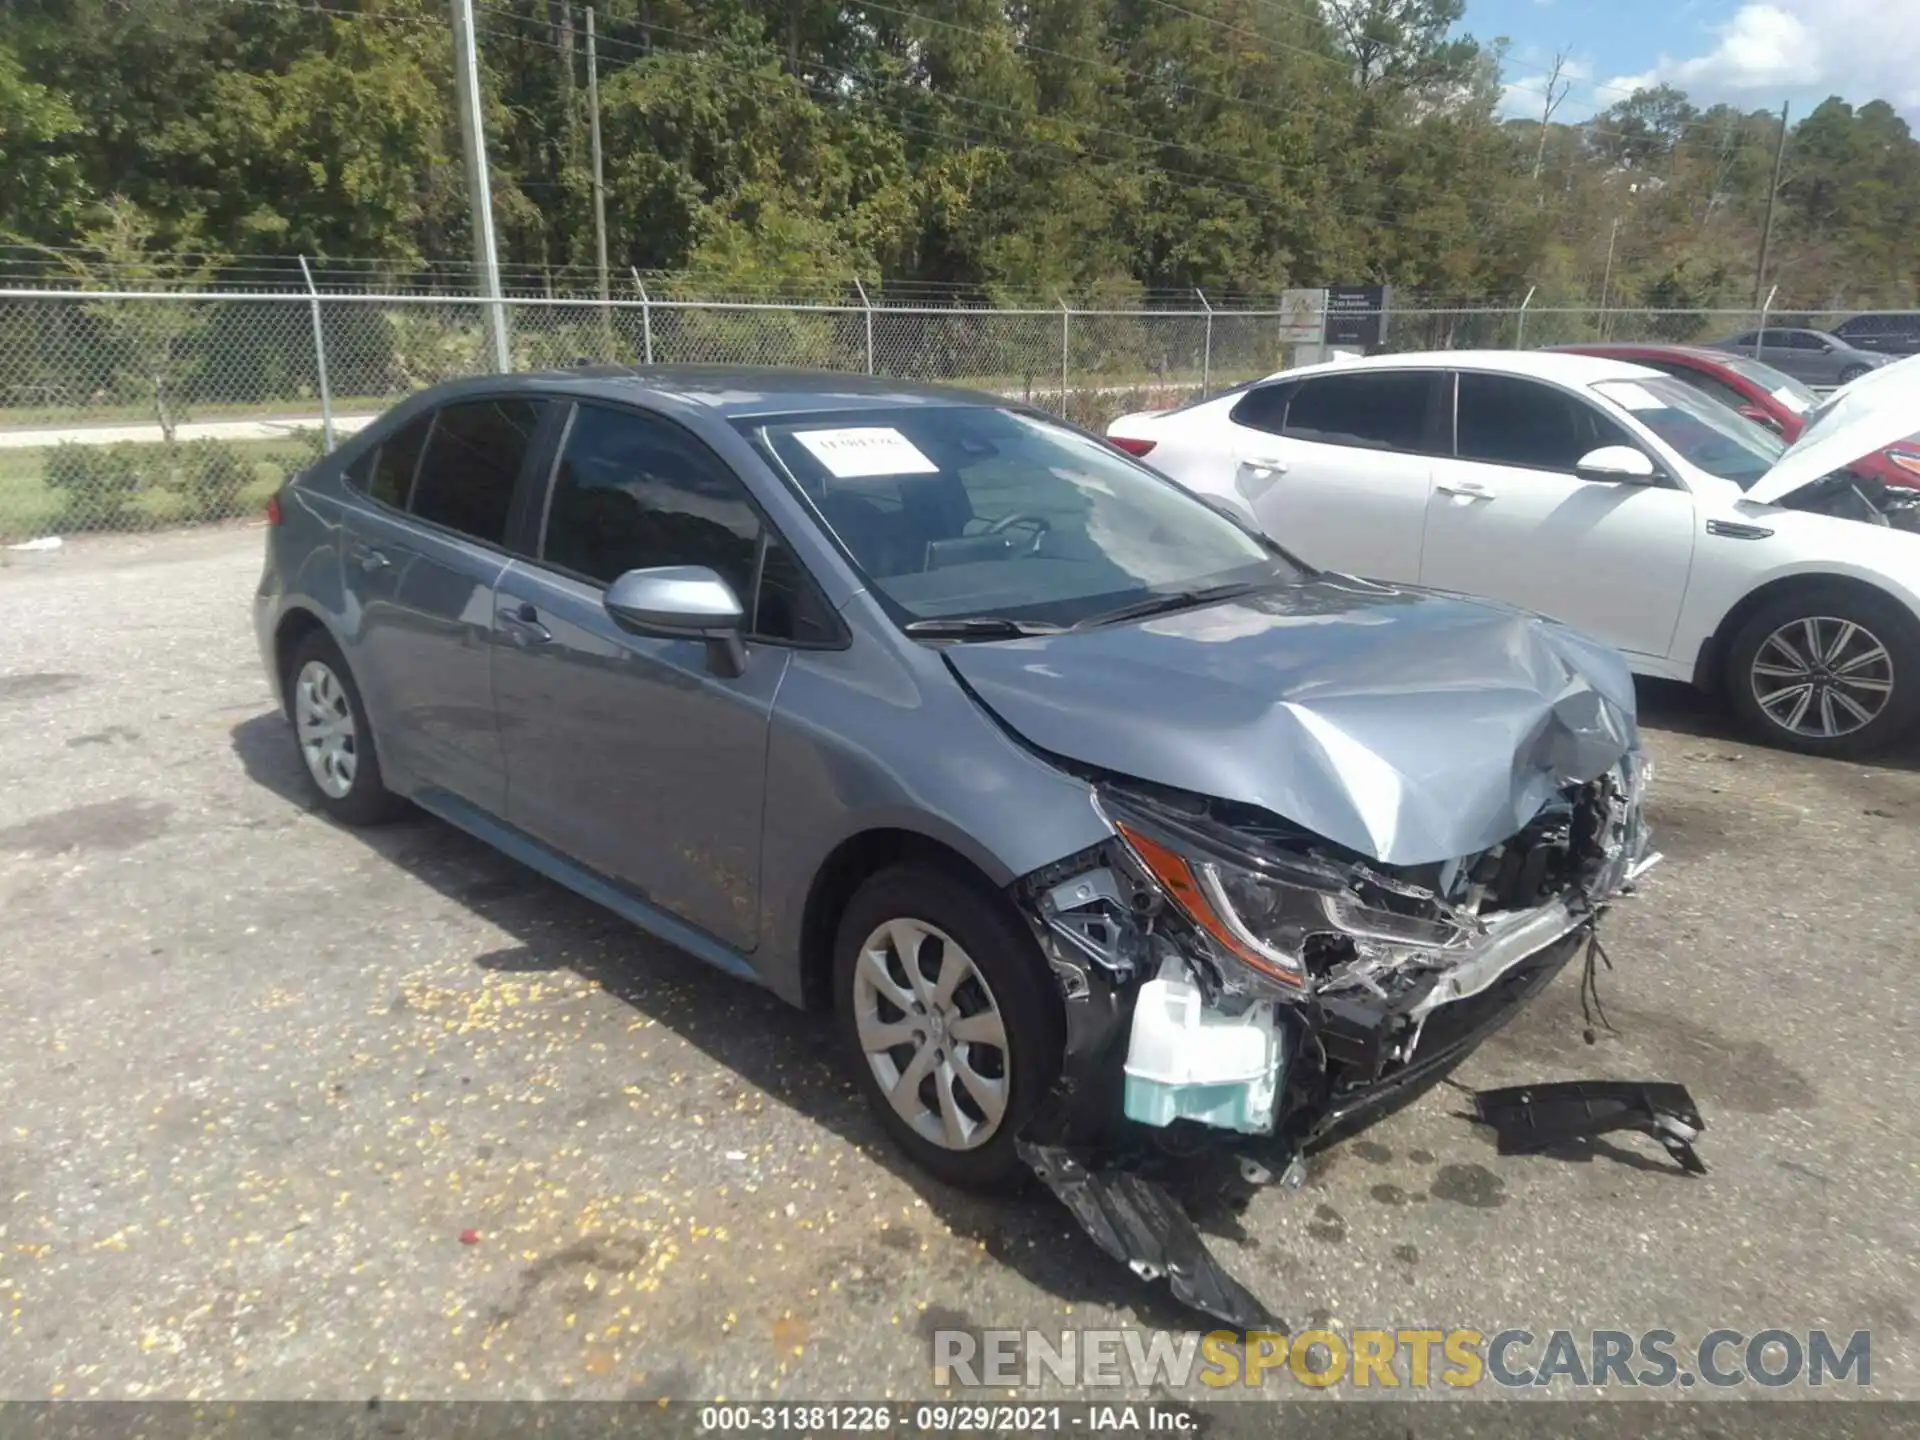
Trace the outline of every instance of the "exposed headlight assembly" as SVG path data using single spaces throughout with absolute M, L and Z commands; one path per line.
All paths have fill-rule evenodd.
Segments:
M 1266 861 L 1242 865 L 1172 837 L 1158 838 L 1130 819 L 1115 819 L 1116 829 L 1141 865 L 1181 912 L 1226 952 L 1266 978 L 1303 990 L 1312 981 L 1316 949 L 1335 941 L 1330 960 L 1351 958 L 1354 948 L 1394 952 L 1404 961 L 1430 955 L 1437 961 L 1454 948 L 1467 944 L 1478 931 L 1450 914 L 1438 898 L 1355 867 L 1351 874 L 1302 856 L 1297 863 Z M 1412 915 L 1374 903 L 1365 890 L 1371 887 L 1426 905 L 1430 915 Z

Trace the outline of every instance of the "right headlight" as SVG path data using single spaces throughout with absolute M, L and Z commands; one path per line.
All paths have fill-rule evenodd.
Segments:
M 1303 858 L 1298 864 L 1241 865 L 1172 838 L 1160 839 L 1124 819 L 1115 819 L 1115 828 L 1139 862 L 1181 912 L 1225 951 L 1260 974 L 1287 985 L 1304 988 L 1309 982 L 1308 953 L 1316 937 L 1344 939 L 1414 955 L 1436 954 L 1466 943 L 1473 933 L 1466 925 L 1445 916 L 1413 916 L 1371 904 L 1339 869 Z

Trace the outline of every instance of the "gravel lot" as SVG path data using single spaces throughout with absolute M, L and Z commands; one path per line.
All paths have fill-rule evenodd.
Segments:
M 985 1203 L 923 1180 L 890 1152 L 833 1065 L 825 1026 L 671 951 L 433 820 L 350 834 L 306 812 L 292 744 L 269 702 L 246 621 L 261 535 L 241 529 L 77 544 L 0 568 L 0 896 L 6 919 L 0 985 L 0 1398 L 872 1397 L 928 1395 L 929 1334 L 937 1327 L 1189 1326 L 1189 1317 L 1096 1252 L 1049 1199 Z M 1882 768 L 1809 761 L 1738 744 L 1690 695 L 1660 688 L 1643 697 L 1658 765 L 1653 819 L 1668 860 L 1614 920 L 1602 993 L 1617 1031 L 1586 1049 L 1572 971 L 1460 1073 L 1473 1086 L 1592 1075 L 1683 1080 L 1706 1110 L 1705 1179 L 1679 1176 L 1652 1144 L 1631 1136 L 1582 1160 L 1498 1157 L 1445 1088 L 1317 1161 L 1305 1188 L 1203 1217 L 1218 1253 L 1292 1325 L 1585 1328 L 1872 1330 L 1874 1394 L 1919 1398 L 1920 1123 L 1913 940 L 1920 922 L 1920 779 L 1908 757 Z

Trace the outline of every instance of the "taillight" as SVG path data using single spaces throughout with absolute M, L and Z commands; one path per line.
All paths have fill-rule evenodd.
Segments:
M 1143 457 L 1154 449 L 1157 442 L 1153 440 L 1132 437 L 1110 436 L 1109 438 L 1115 446 L 1136 457 Z
M 277 492 L 267 500 L 265 507 L 265 516 L 268 524 L 275 527 L 283 520 L 283 509 Z

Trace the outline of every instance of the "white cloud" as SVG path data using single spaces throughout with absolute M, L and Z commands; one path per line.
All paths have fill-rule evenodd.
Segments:
M 1503 116 L 1538 119 L 1546 103 L 1548 84 L 1547 67 L 1536 73 L 1525 75 L 1504 84 L 1499 110 Z M 1562 67 L 1558 85 L 1563 88 L 1572 85 L 1567 97 L 1555 111 L 1555 121 L 1569 122 L 1577 116 L 1584 116 L 1591 108 L 1581 103 L 1581 96 L 1586 93 L 1593 76 L 1592 65 L 1570 58 Z M 1543 64 L 1537 57 L 1529 56 L 1537 64 Z
M 1765 103 L 1792 96 L 1816 102 L 1834 93 L 1856 104 L 1883 98 L 1912 119 L 1920 120 L 1920 6 L 1909 0 L 1751 0 L 1715 31 L 1716 42 L 1708 52 L 1680 60 L 1666 55 L 1643 74 L 1616 77 L 1606 82 L 1607 89 L 1632 89 L 1664 81 L 1685 89 L 1696 102 Z

